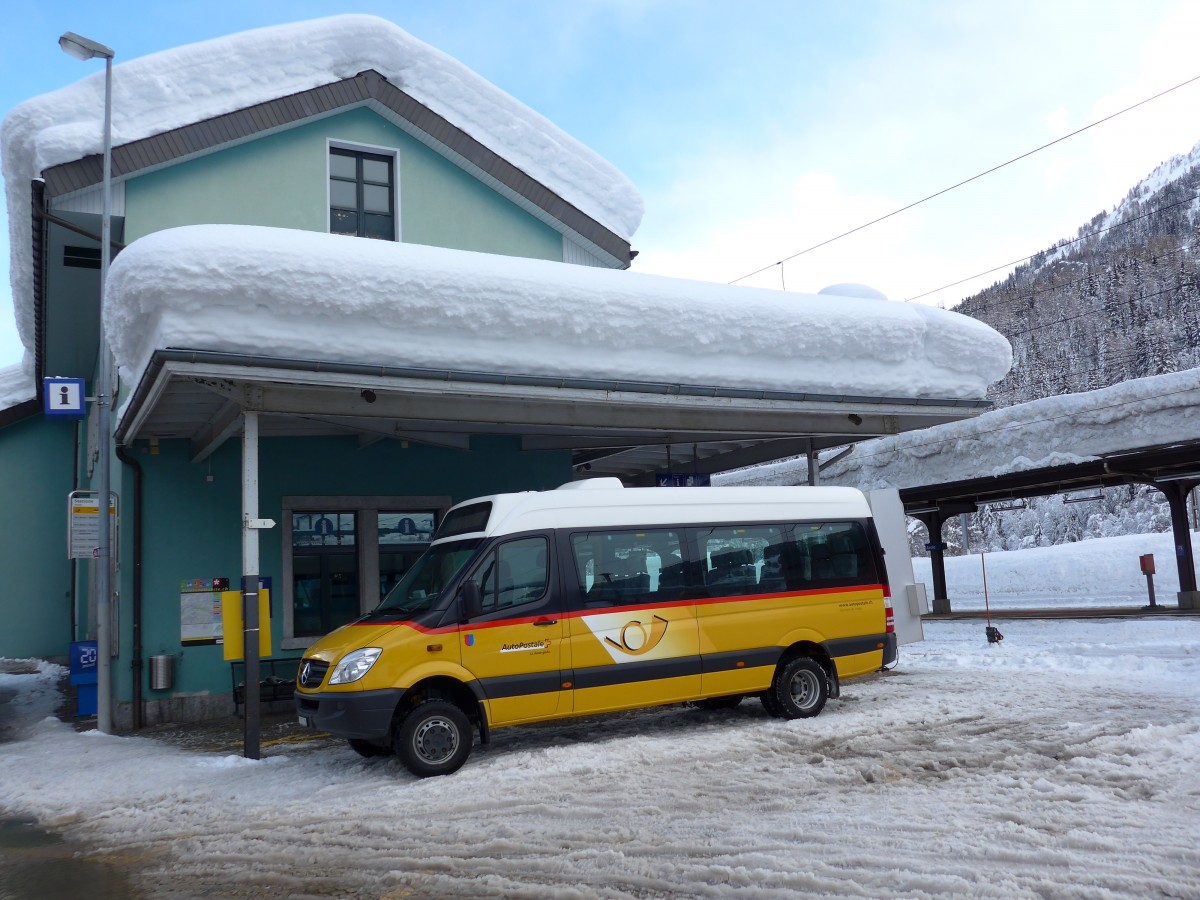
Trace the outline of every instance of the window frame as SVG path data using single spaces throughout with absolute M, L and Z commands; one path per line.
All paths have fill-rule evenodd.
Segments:
M 400 153 L 398 148 L 344 141 L 330 138 L 326 140 L 325 165 L 325 225 L 327 233 L 334 234 L 331 225 L 331 212 L 334 207 L 332 202 L 331 189 L 333 178 L 331 163 L 333 151 L 382 157 L 386 157 L 390 160 L 392 181 L 391 200 L 392 205 L 393 235 L 390 240 L 394 242 L 402 242 L 402 230 L 400 210 Z M 358 213 L 362 214 L 361 201 L 360 197 Z
M 487 610 L 469 620 L 471 627 L 490 622 L 526 619 L 535 616 L 551 614 L 558 616 L 563 610 L 558 542 L 553 531 L 508 534 L 490 540 L 480 549 L 479 556 L 463 576 L 460 585 L 481 575 L 493 554 L 498 560 L 501 549 L 507 545 L 539 538 L 543 540 L 546 557 L 546 582 L 541 595 L 518 604 Z
M 283 628 L 280 646 L 282 650 L 306 649 L 321 636 L 295 635 L 293 581 L 293 513 L 314 509 L 332 512 L 352 512 L 358 515 L 357 554 L 359 578 L 359 613 L 364 614 L 375 608 L 381 600 L 379 593 L 379 551 L 378 514 L 398 511 L 433 511 L 439 524 L 454 502 L 451 497 L 442 495 L 419 496 L 397 495 L 345 495 L 335 496 L 307 495 L 289 496 L 281 498 L 281 555 L 282 583 L 281 588 Z

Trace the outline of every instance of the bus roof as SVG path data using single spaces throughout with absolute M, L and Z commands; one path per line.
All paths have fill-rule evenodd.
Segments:
M 860 519 L 872 516 L 864 494 L 855 488 L 793 486 L 624 488 L 616 477 L 572 482 L 550 491 L 499 494 L 476 498 L 456 505 L 451 511 L 483 503 L 492 504 L 484 531 L 453 535 L 447 539 L 501 535 L 552 528 L 606 528 L 721 523 Z

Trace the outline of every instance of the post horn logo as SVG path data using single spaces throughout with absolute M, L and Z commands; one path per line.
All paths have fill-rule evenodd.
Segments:
M 607 635 L 604 639 L 609 645 L 622 652 L 632 656 L 644 655 L 655 648 L 660 643 L 667 631 L 668 621 L 656 614 L 649 623 L 645 624 L 636 619 L 627 622 L 620 630 L 618 641 Z

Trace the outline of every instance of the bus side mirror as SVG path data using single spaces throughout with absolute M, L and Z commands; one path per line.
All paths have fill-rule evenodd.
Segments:
M 459 593 L 463 618 L 469 619 L 482 615 L 482 599 L 479 585 L 472 580 L 467 580 L 460 588 Z

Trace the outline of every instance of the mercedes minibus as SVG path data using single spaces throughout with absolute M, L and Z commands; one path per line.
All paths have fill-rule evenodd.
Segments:
M 815 717 L 845 680 L 894 665 L 898 649 L 882 551 L 864 494 L 842 487 L 752 487 L 624 488 L 617 478 L 573 482 L 556 490 L 492 495 L 458 504 L 447 512 L 430 546 L 373 612 L 324 636 L 306 651 L 299 667 L 295 700 L 300 722 L 343 738 L 366 757 L 394 753 L 417 776 L 449 774 L 465 763 L 477 734 L 485 744 L 494 728 L 688 701 L 709 708 L 733 707 L 747 696 L 757 697 L 772 717 Z

